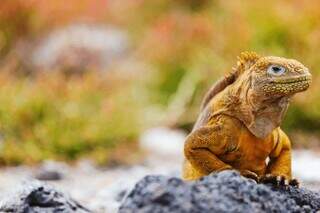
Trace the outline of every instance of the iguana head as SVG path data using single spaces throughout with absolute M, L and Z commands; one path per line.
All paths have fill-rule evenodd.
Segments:
M 239 56 L 237 65 L 232 73 L 235 80 L 227 89 L 228 98 L 224 98 L 226 112 L 242 120 L 249 130 L 258 137 L 263 138 L 272 132 L 275 128 L 279 127 L 289 104 L 290 97 L 296 93 L 301 92 L 307 89 L 311 82 L 311 75 L 308 69 L 301 63 L 296 60 L 272 56 L 260 56 L 255 53 L 244 52 Z
M 311 75 L 308 69 L 303 64 L 296 60 L 279 57 L 271 56 L 260 57 L 255 53 L 250 53 L 246 52 L 241 54 L 239 58 L 240 67 L 242 66 L 243 71 L 242 75 L 247 75 L 251 82 L 251 89 L 261 97 L 273 99 L 285 96 L 291 96 L 296 93 L 301 92 L 307 89 L 311 82 Z
M 311 75 L 308 69 L 302 64 L 296 60 L 292 59 L 288 59 L 279 57 L 267 56 L 269 57 L 263 57 L 257 61 L 257 62 L 252 68 L 253 83 L 253 87 L 258 91 L 258 90 L 267 97 L 275 97 L 292 95 L 296 93 L 301 92 L 307 89 L 311 82 Z

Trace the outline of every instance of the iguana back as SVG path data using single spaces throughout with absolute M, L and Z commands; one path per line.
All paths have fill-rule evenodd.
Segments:
M 203 98 L 200 110 L 201 111 L 205 110 L 204 109 L 213 97 L 214 97 L 228 86 L 233 83 L 236 79 L 236 73 L 234 72 L 231 73 L 221 78 L 216 82 L 213 85 L 208 91 Z
M 205 108 L 212 98 L 222 91 L 228 86 L 234 83 L 240 74 L 254 64 L 259 57 L 255 52 L 242 52 L 238 58 L 238 59 L 236 67 L 234 67 L 232 71 L 222 78 L 219 79 L 209 90 L 206 94 L 202 102 L 200 110 L 202 112 L 204 108 Z

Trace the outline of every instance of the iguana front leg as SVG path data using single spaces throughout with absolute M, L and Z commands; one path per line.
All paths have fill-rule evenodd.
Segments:
M 215 126 L 208 126 L 202 127 L 196 130 L 189 135 L 186 140 L 184 148 L 184 152 L 187 159 L 191 164 L 195 168 L 202 174 L 207 175 L 214 171 L 220 171 L 228 169 L 232 169 L 232 167 L 219 159 L 218 156 L 224 152 L 224 148 L 226 144 L 226 141 L 222 134 L 222 127 L 217 125 Z
M 277 134 L 277 138 L 275 142 L 275 147 L 273 151 L 270 155 L 270 160 L 267 167 L 266 174 L 265 176 L 261 177 L 260 181 L 264 183 L 273 183 L 277 185 L 290 185 L 297 186 L 300 184 L 299 183 L 296 179 L 292 179 L 291 170 L 291 146 L 290 141 L 286 134 L 280 129 L 278 129 Z

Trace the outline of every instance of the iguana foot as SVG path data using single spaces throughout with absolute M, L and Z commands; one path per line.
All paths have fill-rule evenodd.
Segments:
M 289 179 L 282 175 L 276 175 L 268 174 L 266 175 L 261 177 L 259 180 L 260 183 L 264 183 L 265 184 L 270 183 L 277 186 L 289 186 L 299 187 L 299 181 L 297 179 L 293 179 L 289 180 Z
M 253 180 L 258 183 L 259 179 L 258 175 L 255 173 L 251 171 L 247 170 L 244 170 L 240 172 L 241 175 L 245 177 Z
M 289 181 L 289 185 L 299 188 L 300 182 L 296 179 L 294 178 Z

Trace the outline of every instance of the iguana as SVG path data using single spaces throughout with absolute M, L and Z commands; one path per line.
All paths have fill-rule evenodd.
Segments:
M 216 83 L 209 91 L 203 101 L 200 114 L 192 131 L 186 139 L 184 147 L 185 161 L 183 167 L 183 177 L 187 180 L 194 180 L 211 173 L 229 169 L 236 169 L 244 176 L 265 183 L 274 183 L 280 185 L 293 185 L 298 186 L 298 181 L 291 176 L 291 147 L 289 138 L 279 127 L 288 107 L 291 97 L 296 93 L 304 91 L 308 88 L 311 82 L 311 75 L 306 67 L 296 60 L 270 56 L 260 56 L 253 52 L 243 52 L 238 58 L 237 64 L 230 73 Z

